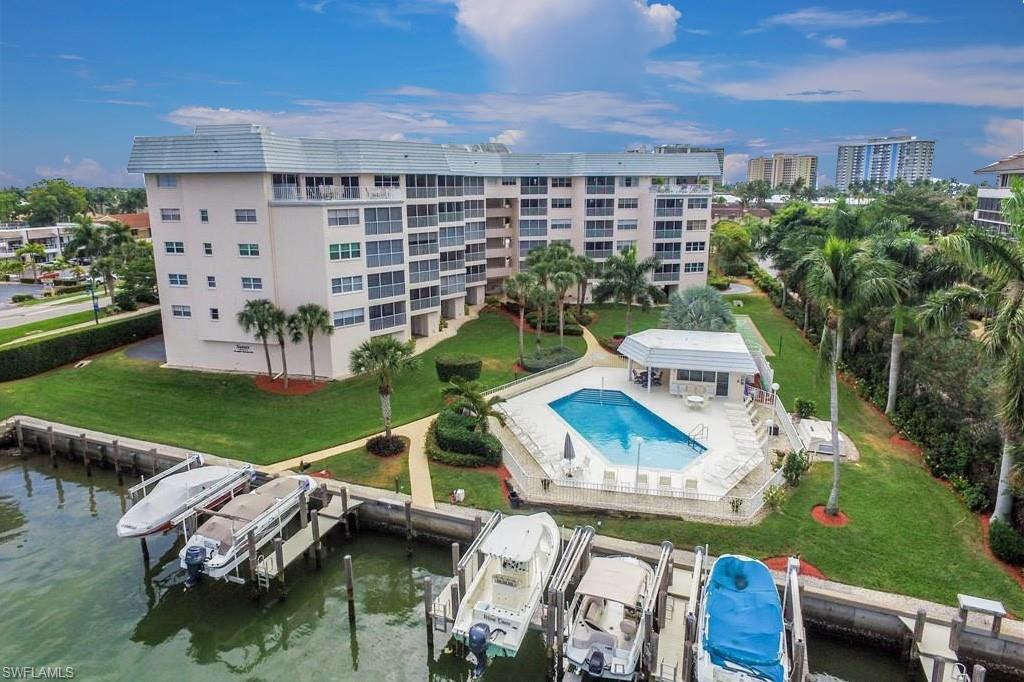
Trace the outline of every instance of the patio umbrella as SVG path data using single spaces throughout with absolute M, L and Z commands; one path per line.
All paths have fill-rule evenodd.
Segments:
M 576 455 L 574 449 L 569 433 L 567 431 L 565 438 L 563 450 L 563 459 L 570 462 L 575 459 Z

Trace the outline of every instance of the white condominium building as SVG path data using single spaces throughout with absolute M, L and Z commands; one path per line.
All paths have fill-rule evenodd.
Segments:
M 1024 150 L 977 170 L 976 174 L 996 174 L 995 187 L 978 186 L 977 206 L 974 216 L 974 220 L 977 225 L 992 232 L 1006 236 L 1009 236 L 1009 221 L 1002 211 L 1002 204 L 1011 195 L 1010 190 L 1012 181 L 1015 177 L 1024 180 Z
M 855 182 L 881 183 L 901 179 L 908 183 L 931 178 L 935 141 L 920 140 L 913 136 L 871 138 L 867 142 L 839 145 L 837 153 L 836 186 L 843 191 Z
M 391 334 L 402 340 L 436 334 L 442 320 L 463 316 L 466 305 L 482 303 L 486 292 L 499 292 L 505 278 L 517 271 L 530 250 L 561 241 L 598 261 L 634 246 L 639 257 L 656 256 L 662 263 L 651 279 L 668 291 L 705 283 L 710 237 L 711 182 L 721 177 L 716 154 L 642 154 L 618 153 L 514 154 L 502 145 L 452 145 L 364 140 L 336 140 L 281 137 L 259 125 L 198 126 L 193 135 L 135 138 L 128 169 L 145 174 L 168 361 L 171 366 L 249 372 L 262 371 L 265 363 L 258 344 L 237 325 L 236 315 L 248 299 L 268 298 L 289 313 L 303 303 L 316 303 L 331 311 L 336 333 L 315 340 L 317 374 L 347 376 L 350 351 L 372 335 Z M 304 345 L 288 347 L 289 371 L 309 375 L 309 359 Z

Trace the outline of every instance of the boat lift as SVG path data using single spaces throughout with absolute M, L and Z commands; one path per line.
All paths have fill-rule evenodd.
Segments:
M 177 473 L 202 466 L 204 462 L 202 456 L 198 454 L 193 454 L 171 467 L 147 479 L 143 476 L 141 482 L 128 489 L 127 493 L 132 506 L 148 494 L 150 487 L 162 480 Z
M 195 531 L 195 523 L 197 519 L 196 509 L 207 509 L 211 503 L 223 498 L 232 499 L 248 478 L 251 482 L 254 470 L 250 464 L 236 470 L 213 486 L 196 494 L 185 502 L 187 509 L 177 516 L 171 519 L 170 524 L 173 527 L 187 523 L 193 524 L 190 528 L 186 528 L 186 536 Z

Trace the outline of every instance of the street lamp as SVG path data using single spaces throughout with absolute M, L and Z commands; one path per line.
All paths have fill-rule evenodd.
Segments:
M 95 277 L 90 276 L 90 292 L 92 304 L 92 308 L 94 315 L 94 320 L 95 324 L 98 324 L 98 320 L 99 308 L 98 301 L 95 290 Z

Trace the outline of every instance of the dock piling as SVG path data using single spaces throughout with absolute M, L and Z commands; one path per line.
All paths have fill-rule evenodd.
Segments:
M 973 669 L 971 678 L 971 682 L 985 682 L 986 675 L 987 671 L 984 665 L 976 664 Z
M 284 597 L 287 594 L 285 578 L 285 573 L 284 552 L 283 548 L 284 542 L 280 535 L 274 538 L 273 542 L 277 572 L 280 588 Z
M 432 579 L 429 575 L 424 578 L 424 607 L 428 652 L 433 652 L 434 646 L 434 630 L 431 612 L 433 598 Z
M 344 528 L 345 538 L 350 539 L 351 535 L 349 515 L 349 500 L 347 487 L 342 487 L 340 493 L 342 504 L 342 516 Z
M 150 559 L 150 555 L 146 538 L 142 537 L 140 540 L 141 547 L 144 563 L 148 566 Z
M 406 500 L 404 504 L 406 534 L 407 548 L 407 556 L 412 556 L 412 548 L 413 532 L 412 521 L 411 500 Z
M 922 639 L 927 616 L 925 609 L 918 609 L 916 616 L 913 634 L 913 640 L 915 645 L 919 644 Z
M 158 457 L 156 448 L 152 448 L 150 451 L 151 459 L 151 473 L 155 476 L 158 472 L 158 465 L 157 463 Z
M 257 574 L 258 570 L 258 563 L 257 550 L 254 530 L 250 530 L 247 535 L 248 559 L 249 560 L 250 576 L 253 582 L 254 586 L 258 584 Z
M 803 667 L 805 659 L 805 642 L 802 640 L 797 640 L 793 646 L 793 667 L 792 680 L 799 682 L 803 682 L 805 674 Z
M 85 466 L 86 476 L 90 478 L 92 474 L 91 465 L 88 453 L 88 445 L 87 434 L 83 432 L 80 434 L 79 439 L 81 444 L 83 461 Z
M 121 457 L 121 451 L 119 442 L 117 439 L 113 439 L 111 444 L 113 451 L 113 458 L 115 473 L 117 478 L 118 486 L 123 486 L 123 476 L 121 470 L 121 465 L 120 461 Z
M 319 522 L 319 512 L 316 510 L 312 510 L 310 514 L 310 520 L 312 528 L 313 542 L 313 549 L 315 564 L 319 570 L 321 563 L 322 548 Z
M 960 637 L 963 631 L 964 625 L 964 621 L 958 617 L 952 617 L 948 643 L 949 649 L 955 653 L 958 653 Z
M 344 557 L 344 562 L 346 577 L 346 589 L 348 605 L 348 618 L 350 623 L 354 623 L 356 619 L 355 604 L 354 581 L 353 565 L 351 555 L 346 554 Z
M 931 682 L 943 682 L 945 671 L 946 662 L 944 658 L 938 657 L 934 657 L 933 662 L 932 669 L 929 680 Z
M 19 456 L 25 456 L 24 438 L 22 425 L 20 420 L 15 420 L 15 429 L 18 451 Z
M 696 616 L 694 613 L 687 613 L 684 623 L 684 644 L 682 660 L 682 676 L 681 678 L 683 682 L 691 682 L 694 666 L 693 655 L 694 651 L 693 644 L 695 640 L 697 627 Z
M 58 465 L 57 465 L 55 444 L 53 426 L 48 424 L 47 429 L 47 434 L 48 448 L 51 464 L 54 469 L 56 469 Z

